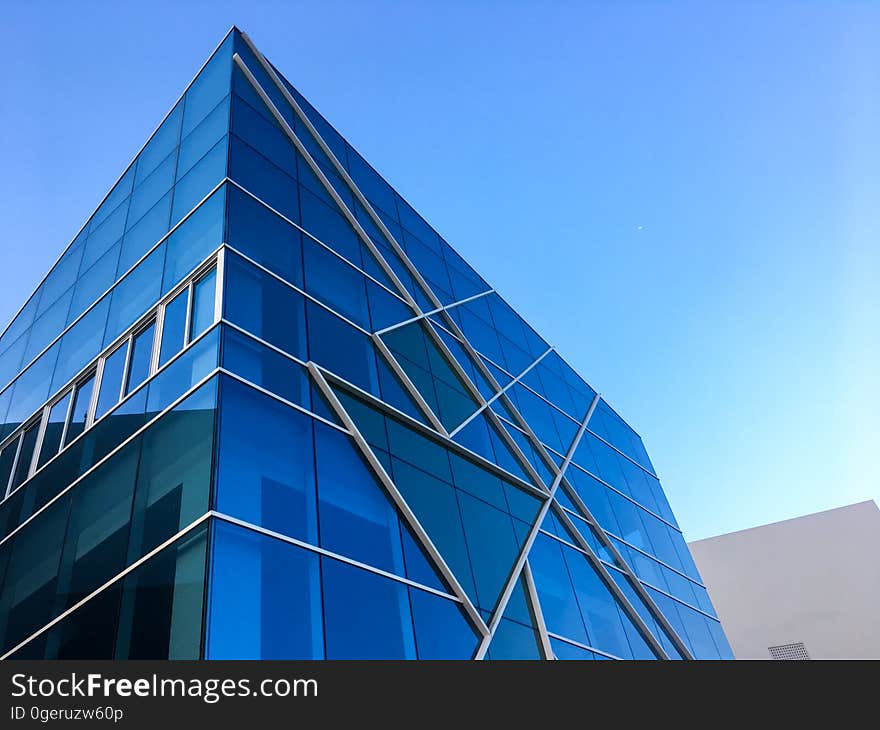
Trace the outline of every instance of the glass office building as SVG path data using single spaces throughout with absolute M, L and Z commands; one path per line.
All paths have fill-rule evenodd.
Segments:
M 300 95 L 237 29 L 230 31 L 0 338 L 0 656 L 22 658 L 142 658 L 669 659 L 730 657 L 728 644 L 639 436 Z

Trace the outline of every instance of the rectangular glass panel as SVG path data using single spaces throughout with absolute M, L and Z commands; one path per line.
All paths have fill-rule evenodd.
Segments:
M 39 431 L 39 420 L 25 431 L 18 459 L 9 492 L 13 491 L 24 482 L 29 473 L 31 462 Z
M 105 358 L 95 415 L 95 421 L 103 415 L 119 401 L 128 347 L 128 341 L 123 346 L 119 347 L 111 354 Z
M 80 434 L 84 431 L 89 407 L 91 401 L 94 382 L 94 372 L 87 379 L 83 381 L 76 387 L 75 398 L 72 413 L 65 440 L 65 444 L 69 443 Z
M 147 327 L 134 337 L 128 375 L 125 390 L 125 394 L 129 393 L 140 384 L 145 381 L 149 374 L 155 328 L 155 322 L 151 322 Z
M 188 298 L 188 288 L 184 290 L 165 306 L 159 362 L 160 367 L 181 350 L 184 344 L 184 339 Z
M 214 321 L 216 281 L 216 268 L 212 270 L 195 283 L 194 288 L 190 330 L 190 339 L 193 339 L 207 329 Z
M 69 408 L 72 390 L 52 407 L 49 413 L 37 466 L 38 468 L 58 453 Z
M 0 499 L 5 495 L 10 479 L 14 463 L 18 445 L 19 437 L 17 437 L 4 448 L 0 455 Z

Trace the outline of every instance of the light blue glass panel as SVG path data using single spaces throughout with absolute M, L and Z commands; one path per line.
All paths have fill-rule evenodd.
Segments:
M 166 242 L 167 251 L 165 261 L 165 268 L 162 280 L 162 294 L 166 294 L 211 253 L 219 246 L 223 238 L 225 202 L 225 186 L 218 190 L 207 200 L 169 236 Z
M 320 580 L 318 556 L 314 553 L 266 536 L 215 520 L 210 579 L 210 594 L 207 623 L 206 658 L 212 659 L 323 659 L 323 641 Z
M 228 143 L 225 136 L 182 177 L 178 179 L 174 189 L 174 196 L 171 223 L 173 225 L 198 204 L 226 175 L 226 167 Z
M 110 296 L 111 303 L 103 341 L 104 345 L 108 345 L 119 336 L 141 316 L 145 314 L 159 299 L 159 290 L 164 257 L 164 251 L 161 247 L 154 251 L 129 274 L 115 286 Z
M 215 309 L 216 279 L 216 269 L 212 269 L 209 273 L 201 277 L 193 286 L 193 299 L 189 339 L 194 339 L 211 325 L 214 321 Z

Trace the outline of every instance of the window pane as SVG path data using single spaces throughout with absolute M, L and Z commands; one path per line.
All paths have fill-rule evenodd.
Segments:
M 234 323 L 251 333 L 292 355 L 306 359 L 305 333 L 305 309 L 303 296 L 283 283 L 250 265 L 238 256 L 228 255 L 224 305 L 226 316 Z
M 331 551 L 403 576 L 404 570 L 400 530 L 396 509 L 387 497 L 383 488 L 348 436 L 319 422 L 315 427 L 315 448 L 318 482 L 321 546 Z
M 411 616 L 406 585 L 332 559 L 321 557 L 323 583 L 326 651 L 328 659 L 415 659 L 415 649 Z
M 415 630 L 418 658 L 424 660 L 471 659 L 477 647 L 476 634 L 465 617 L 460 604 L 421 590 L 409 588 Z
M 165 307 L 159 361 L 160 367 L 180 351 L 184 344 L 188 298 L 188 290 L 184 289 L 170 302 Z
M 95 421 L 102 416 L 119 401 L 128 347 L 127 342 L 105 358 L 104 363 L 95 415 Z
M 26 479 L 28 475 L 39 430 L 39 421 L 24 432 L 22 443 L 11 486 L 10 491 L 16 489 Z
M 69 392 L 51 408 L 46 425 L 43 441 L 37 467 L 41 466 L 58 453 L 61 442 L 63 430 L 72 394 Z M 2 474 L 0 474 L 0 486 L 2 486 Z
M 115 655 L 116 659 L 198 659 L 200 652 L 201 628 L 205 587 L 205 573 L 207 529 L 203 527 L 179 540 L 153 557 L 125 578 L 123 590 Z
M 317 544 L 317 525 L 312 418 L 236 381 L 224 379 L 223 388 L 217 485 L 217 507 L 219 511 L 286 535 Z
M 15 460 L 18 443 L 20 436 L 7 445 L 0 454 L 0 499 L 5 496 L 7 487 L 10 479 Z
M 155 328 L 155 322 L 153 322 L 133 338 L 132 351 L 125 391 L 127 395 L 148 378 L 152 353 Z
M 65 443 L 69 443 L 80 434 L 84 431 L 89 407 L 91 401 L 94 382 L 94 372 L 86 380 L 81 382 L 75 389 L 75 397 L 70 422 L 65 439 Z
M 266 536 L 220 521 L 214 521 L 206 657 L 211 659 L 323 659 L 323 640 L 318 556 L 314 553 Z
M 190 339 L 193 339 L 207 329 L 214 321 L 216 278 L 216 269 L 212 269 L 209 273 L 194 284 L 193 310 L 191 316 Z

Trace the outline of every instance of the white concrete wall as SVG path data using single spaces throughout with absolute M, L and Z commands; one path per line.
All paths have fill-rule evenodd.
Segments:
M 768 647 L 803 641 L 812 659 L 853 658 L 880 659 L 880 510 L 872 500 L 845 507 L 689 543 L 692 553 L 737 659 L 770 659 Z

